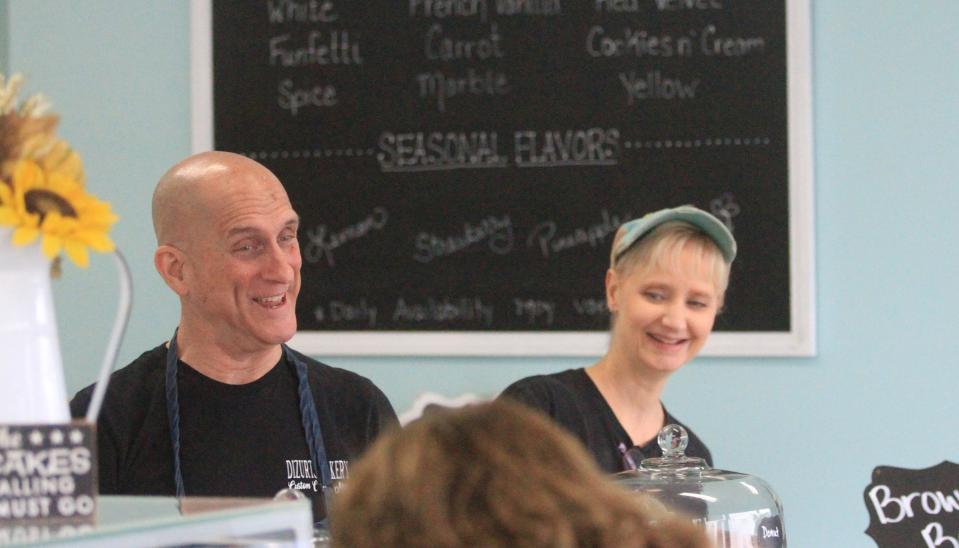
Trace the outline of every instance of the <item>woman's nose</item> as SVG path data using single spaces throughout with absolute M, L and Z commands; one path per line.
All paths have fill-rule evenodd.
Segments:
M 685 309 L 682 303 L 670 303 L 665 306 L 661 320 L 664 326 L 675 328 L 682 328 L 685 322 Z

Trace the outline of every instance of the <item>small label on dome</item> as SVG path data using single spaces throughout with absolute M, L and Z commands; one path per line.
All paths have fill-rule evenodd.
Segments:
M 756 542 L 755 546 L 762 548 L 781 548 L 784 544 L 784 533 L 782 523 L 780 516 L 771 516 L 763 519 L 757 524 L 755 535 Z

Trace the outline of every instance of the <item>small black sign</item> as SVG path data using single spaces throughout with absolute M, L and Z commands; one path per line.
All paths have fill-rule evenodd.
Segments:
M 92 425 L 77 422 L 64 424 L 0 425 L 0 522 L 59 519 L 70 520 L 88 520 L 94 517 L 96 506 L 96 477 L 95 434 Z
M 883 466 L 875 467 L 872 476 L 872 482 L 864 491 L 864 500 L 870 515 L 870 523 L 865 532 L 876 541 L 879 548 L 896 548 L 904 546 L 943 547 L 959 548 L 959 465 L 948 461 L 944 461 L 936 466 L 917 470 Z

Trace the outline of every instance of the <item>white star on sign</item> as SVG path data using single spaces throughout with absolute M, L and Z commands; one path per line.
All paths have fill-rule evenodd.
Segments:
M 43 442 L 43 437 L 42 433 L 37 430 L 33 430 L 29 435 L 29 439 L 32 445 L 37 446 L 41 445 Z
M 49 436 L 50 442 L 55 445 L 59 445 L 62 444 L 64 438 L 62 431 L 57 429 L 52 431 Z
M 74 429 L 69 434 L 70 442 L 74 444 L 78 444 L 82 443 L 83 439 L 83 435 L 80 430 Z

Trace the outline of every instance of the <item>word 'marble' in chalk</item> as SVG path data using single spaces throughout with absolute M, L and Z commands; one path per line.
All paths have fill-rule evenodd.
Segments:
M 479 70 L 473 67 L 469 67 L 464 74 L 452 75 L 437 71 L 419 73 L 415 76 L 419 97 L 423 99 L 434 99 L 436 108 L 440 112 L 445 112 L 447 107 L 447 101 L 452 98 L 466 96 L 479 96 L 494 97 L 506 95 L 510 90 L 508 77 L 503 73 L 489 69 Z

